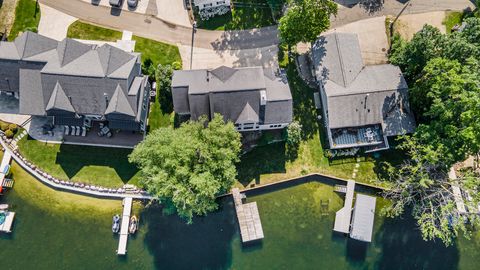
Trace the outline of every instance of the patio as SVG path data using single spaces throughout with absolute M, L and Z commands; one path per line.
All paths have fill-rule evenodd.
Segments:
M 99 122 L 93 122 L 92 127 L 88 132 L 87 130 L 86 136 L 82 136 L 64 135 L 64 143 L 67 144 L 81 145 L 98 146 L 106 147 L 127 148 L 132 148 L 136 145 L 143 140 L 144 136 L 142 133 L 135 133 L 131 131 L 125 131 L 111 130 L 112 135 L 111 137 L 103 136 L 100 137 L 98 134 L 100 131 Z
M 333 129 L 331 130 L 333 143 L 335 148 L 341 148 L 358 146 L 375 145 L 381 144 L 385 141 L 381 129 L 379 125 L 374 125 L 372 126 L 368 126 L 357 128 L 349 128 Z

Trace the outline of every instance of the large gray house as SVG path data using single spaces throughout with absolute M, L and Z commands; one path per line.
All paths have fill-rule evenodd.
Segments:
M 13 42 L 0 42 L 0 91 L 14 96 L 19 99 L 19 114 L 51 117 L 55 125 L 90 126 L 94 122 L 101 122 L 113 129 L 144 132 L 146 128 L 146 121 L 148 113 L 149 84 L 146 76 L 141 75 L 141 60 L 139 54 L 127 52 L 106 44 L 101 46 L 87 45 L 68 38 L 59 42 L 32 32 L 25 32 Z
M 332 33 L 320 37 L 312 46 L 312 58 L 315 76 L 318 84 L 328 141 L 331 149 L 358 148 L 362 147 L 368 152 L 381 150 L 389 148 L 387 137 L 400 135 L 413 132 L 415 128 L 415 121 L 409 107 L 408 96 L 408 87 L 400 69 L 396 65 L 386 64 L 365 66 L 361 54 L 358 38 L 356 34 L 340 33 Z
M 172 80 L 172 90 L 174 109 L 177 114 L 196 119 L 203 115 L 211 119 L 215 113 L 220 113 L 225 119 L 234 123 L 238 131 L 247 131 L 277 129 L 285 128 L 292 120 L 292 98 L 289 86 L 285 75 L 271 70 L 257 67 L 233 68 L 222 66 L 212 70 L 203 69 L 175 71 Z

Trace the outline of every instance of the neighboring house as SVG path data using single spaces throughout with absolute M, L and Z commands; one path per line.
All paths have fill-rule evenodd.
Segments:
M 320 37 L 313 45 L 311 54 L 315 72 L 315 76 L 319 86 L 321 102 L 330 149 L 339 149 L 364 147 L 367 152 L 389 149 L 387 137 L 400 135 L 413 132 L 415 128 L 414 118 L 409 108 L 408 95 L 408 87 L 400 69 L 396 66 L 389 64 L 365 66 L 362 59 L 358 38 L 356 34 L 340 33 L 333 33 Z
M 113 129 L 142 132 L 146 131 L 146 123 L 149 107 L 148 99 L 150 86 L 147 77 L 141 74 L 141 60 L 139 54 L 126 52 L 107 44 L 100 46 L 84 44 L 68 38 L 59 42 L 31 32 L 26 32 L 13 42 L 0 42 L 0 91 L 13 95 L 19 99 L 19 113 L 22 114 L 52 117 L 54 125 L 85 126 L 89 127 L 93 121 L 102 122 Z
M 233 68 L 222 66 L 213 70 L 183 70 L 174 72 L 172 82 L 172 90 L 174 109 L 177 114 L 196 119 L 203 115 L 211 119 L 215 113 L 220 113 L 225 119 L 233 122 L 238 131 L 245 131 L 279 129 L 286 127 L 292 120 L 292 98 L 285 74 L 275 74 L 272 70 L 259 67 Z
M 224 6 L 230 7 L 230 0 L 193 0 L 194 5 L 200 9 L 198 10 L 202 10 L 206 8 L 212 8 Z

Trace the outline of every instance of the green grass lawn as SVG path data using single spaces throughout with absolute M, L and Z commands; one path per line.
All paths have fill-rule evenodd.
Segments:
M 41 15 L 39 6 L 37 6 L 35 0 L 19 0 L 15 12 L 15 20 L 12 28 L 9 34 L 8 39 L 11 41 L 17 37 L 19 33 L 26 30 L 37 31 L 40 20 Z
M 48 144 L 31 139 L 26 136 L 18 142 L 19 149 L 23 156 L 46 172 L 57 178 L 67 180 L 105 186 L 106 187 L 119 187 L 126 183 L 137 184 L 140 177 L 139 172 L 135 165 L 128 163 L 128 156 L 132 150 L 128 149 L 108 148 L 81 146 L 58 144 Z
M 272 12 L 266 0 L 240 0 L 236 1 L 231 11 L 224 15 L 220 16 L 215 16 L 207 20 L 201 20 L 197 12 L 195 15 L 199 28 L 211 30 L 240 30 L 256 28 L 274 25 L 275 21 L 272 16 Z
M 455 25 L 460 24 L 461 24 L 462 20 L 463 20 L 464 14 L 463 12 L 454 11 L 451 11 L 447 12 L 446 16 L 443 22 L 446 28 L 446 32 L 450 34 L 451 30 Z
M 135 51 L 142 54 L 142 60 L 151 59 L 154 65 L 163 64 L 171 64 L 174 62 L 181 62 L 180 54 L 177 46 L 172 45 L 137 36 L 133 36 L 133 38 L 136 42 Z M 68 27 L 67 37 L 72 38 L 90 40 L 98 40 L 114 42 L 121 39 L 122 35 L 120 31 L 110 29 L 82 22 L 83 21 L 76 21 Z
M 347 179 L 351 178 L 357 161 L 355 157 L 329 159 L 324 156 L 325 134 L 323 128 L 316 119 L 317 112 L 314 105 L 313 96 L 314 90 L 307 86 L 298 75 L 293 62 L 288 67 L 288 77 L 294 103 L 294 119 L 302 124 L 304 137 L 299 147 L 297 157 L 289 158 L 286 151 L 285 143 L 281 142 L 255 148 L 241 157 L 241 162 L 237 165 L 238 171 L 238 179 L 236 186 L 242 188 L 253 184 L 260 185 L 313 173 L 319 173 Z M 380 152 L 380 157 L 375 158 L 371 155 L 362 155 L 358 157 L 360 161 L 356 181 L 379 186 L 378 179 L 382 161 L 389 161 L 397 165 L 402 159 L 402 155 L 394 150 Z

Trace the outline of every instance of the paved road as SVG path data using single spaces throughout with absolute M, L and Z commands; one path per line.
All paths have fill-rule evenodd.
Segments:
M 114 10 L 108 7 L 100 6 L 95 6 L 80 0 L 40 0 L 40 2 L 65 13 L 83 20 L 116 29 L 121 30 L 128 30 L 140 36 L 174 44 L 191 45 L 192 39 L 192 28 L 188 27 L 170 24 L 154 16 L 135 13 L 127 11 Z M 195 47 L 205 48 L 217 50 L 232 50 L 257 48 L 270 46 L 278 43 L 277 32 L 276 27 L 261 28 L 263 29 L 240 31 L 210 31 L 198 29 L 195 35 Z
M 128 30 L 140 36 L 174 44 L 191 45 L 192 39 L 192 29 L 189 27 L 171 24 L 154 16 L 135 13 L 127 11 L 114 10 L 104 6 L 95 6 L 81 0 L 40 0 L 40 2 L 65 13 L 83 20 L 121 30 Z M 219 51 L 249 49 L 267 47 L 278 43 L 278 32 L 275 26 L 260 29 L 241 31 L 211 31 L 199 29 L 195 36 L 194 47 L 209 49 Z M 351 8 L 341 7 L 336 18 L 332 18 L 332 28 L 347 24 L 356 21 L 373 17 L 387 15 L 396 15 L 404 5 L 397 0 L 385 0 L 384 4 L 369 10 L 358 4 Z M 407 8 L 405 14 L 419 13 L 433 11 L 450 10 L 459 10 L 473 6 L 470 0 L 411 0 L 411 6 Z

